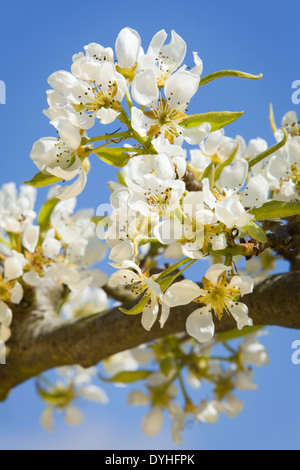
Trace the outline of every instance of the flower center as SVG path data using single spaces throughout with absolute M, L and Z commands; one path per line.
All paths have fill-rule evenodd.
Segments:
M 39 276 L 43 276 L 44 268 L 49 266 L 50 262 L 50 261 L 43 253 L 41 247 L 38 247 L 36 251 L 34 253 L 26 252 L 25 255 L 29 265 L 29 269 L 34 270 Z
M 181 134 L 181 130 L 178 128 L 178 124 L 188 116 L 182 112 L 186 105 L 180 106 L 177 108 L 172 107 L 165 98 L 161 98 L 158 108 L 153 108 L 149 111 L 144 111 L 144 114 L 148 117 L 154 121 L 147 133 L 148 136 L 153 135 L 156 137 L 162 132 L 164 132 L 164 135 L 170 142 L 172 145 L 174 142 L 174 138 Z
M 299 196 L 300 196 L 300 169 L 297 165 L 293 164 L 291 167 L 289 176 L 290 178 L 296 186 L 296 190 Z
M 240 290 L 236 288 L 230 288 L 227 282 L 226 277 L 226 272 L 224 272 L 217 281 L 217 285 L 215 285 L 204 277 L 203 282 L 204 287 L 208 294 L 200 296 L 198 299 L 195 299 L 195 302 L 199 303 L 203 303 L 212 308 L 220 320 L 222 320 L 223 312 L 226 308 L 230 307 L 236 297 L 240 296 Z
M 1 276 L 0 278 L 0 299 L 5 302 L 10 302 L 11 296 L 11 290 L 14 284 L 13 282 L 4 280 Z

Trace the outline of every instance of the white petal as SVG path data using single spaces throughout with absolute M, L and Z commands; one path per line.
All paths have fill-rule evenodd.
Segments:
M 162 222 L 155 226 L 153 232 L 155 238 L 157 238 L 160 243 L 164 245 L 173 245 L 177 241 L 183 238 L 184 227 L 178 220 L 174 219 L 170 219 Z
M 162 46 L 160 50 L 161 52 L 162 57 L 166 57 L 174 63 L 176 63 L 178 68 L 182 63 L 184 59 L 186 53 L 186 49 L 187 47 L 185 42 L 173 29 L 171 32 L 171 40 L 169 44 L 165 45 Z M 156 41 L 156 43 L 158 39 L 157 37 Z M 161 38 L 163 35 L 162 33 Z
M 128 404 L 135 406 L 143 406 L 148 404 L 149 402 L 149 396 L 145 393 L 137 390 L 129 393 L 127 400 Z
M 48 82 L 51 87 L 63 94 L 64 94 L 72 87 L 78 83 L 78 81 L 70 72 L 64 71 L 58 71 L 54 73 L 48 78 Z
M 109 280 L 109 285 L 112 287 L 116 287 L 120 285 L 131 285 L 137 282 L 141 282 L 141 280 L 140 276 L 132 271 L 126 270 L 120 270 L 112 274 Z
M 165 30 L 162 30 L 155 34 L 150 43 L 149 47 L 147 51 L 147 54 L 150 54 L 156 57 L 157 57 L 167 37 L 167 32 L 166 34 Z
M 116 56 L 118 61 L 118 65 L 123 68 L 128 68 L 133 66 L 136 62 L 138 58 L 140 52 L 141 46 L 141 39 L 138 33 L 134 30 L 128 27 L 121 30 L 117 38 L 115 46 Z
M 38 287 L 41 284 L 42 280 L 39 276 L 35 271 L 32 270 L 27 272 L 23 275 L 23 279 L 25 283 L 29 285 L 34 287 Z
M 248 317 L 248 308 L 245 304 L 237 302 L 237 303 L 233 305 L 229 308 L 230 312 L 236 321 L 237 323 L 237 328 L 240 330 L 247 326 L 253 326 L 253 323 L 252 319 Z
M 162 409 L 157 407 L 153 409 L 144 417 L 144 419 L 142 425 L 142 430 L 145 435 L 150 436 L 154 436 L 160 433 L 163 423 L 164 418 Z
M 133 258 L 134 254 L 134 248 L 133 244 L 130 240 L 126 240 L 117 245 L 111 250 L 109 258 L 110 259 L 116 263 L 121 263 L 125 260 L 129 260 Z
M 254 287 L 254 283 L 253 279 L 247 276 L 233 276 L 233 277 L 230 282 L 229 287 L 236 287 L 240 288 L 241 293 L 241 297 L 252 292 Z
M 182 105 L 187 104 L 197 91 L 199 86 L 200 77 L 197 75 L 187 71 L 183 70 L 179 70 L 168 78 L 165 85 L 165 95 L 169 102 L 171 106 L 177 107 Z
M 0 341 L 4 342 L 4 343 L 8 341 L 11 336 L 11 330 L 2 323 L 0 325 Z
M 209 308 L 205 307 L 206 308 L 201 308 L 194 311 L 187 319 L 186 323 L 186 327 L 187 333 L 201 343 L 205 343 L 209 341 L 213 338 L 215 330 L 214 321 L 213 323 L 212 315 Z
M 212 284 L 216 285 L 219 277 L 225 272 L 226 272 L 229 270 L 228 266 L 226 266 L 222 264 L 215 264 L 209 268 L 205 275 L 205 278 L 209 280 Z
M 6 258 L 4 265 L 5 277 L 5 279 L 10 280 L 16 279 L 21 276 L 22 276 L 23 272 L 23 267 L 26 263 L 24 256 L 18 253 L 14 256 Z
M 152 102 L 157 102 L 159 95 L 159 89 L 158 91 L 156 76 L 153 70 L 149 69 L 141 72 L 136 75 L 132 83 L 132 95 L 134 100 L 139 104 L 145 106 L 150 106 Z
M 183 280 L 170 286 L 165 293 L 163 298 L 163 302 L 170 307 L 174 307 L 178 305 L 187 305 L 195 299 L 199 297 L 203 292 L 203 291 L 197 284 L 192 281 L 188 280 Z
M 157 318 L 159 310 L 159 307 L 158 302 L 155 296 L 151 296 L 148 302 L 144 308 L 143 311 L 142 315 L 142 319 L 141 321 L 143 326 L 145 330 L 150 331 Z
M 152 124 L 152 120 L 146 116 L 143 112 L 135 107 L 131 107 L 131 124 L 134 130 L 144 137 L 147 135 L 147 131 L 150 127 Z
M 39 226 L 29 226 L 24 232 L 22 238 L 22 243 L 25 249 L 32 253 L 34 252 L 37 244 L 38 243 L 40 228 Z
M 107 404 L 109 401 L 107 395 L 105 391 L 99 387 L 94 385 L 89 385 L 85 387 L 78 391 L 78 394 L 84 398 L 91 401 L 102 404 Z
M 200 144 L 208 135 L 211 129 L 211 125 L 208 123 L 203 123 L 202 125 L 189 128 L 184 128 L 182 127 L 180 128 L 185 141 L 189 144 L 192 145 Z
M 57 197 L 58 199 L 63 200 L 70 199 L 75 197 L 82 193 L 87 181 L 87 176 L 82 166 L 78 170 L 79 175 L 76 181 L 72 184 L 71 185 L 67 185 L 59 190 Z
M 54 424 L 53 411 L 52 407 L 47 407 L 43 412 L 40 418 L 40 422 L 44 429 L 45 429 L 50 432 L 52 432 L 54 427 Z
M 0 302 L 0 324 L 4 324 L 7 327 L 9 327 L 11 323 L 12 317 L 12 312 L 5 302 L 1 301 Z
M 214 424 L 218 421 L 219 417 L 219 411 L 217 410 L 216 403 L 218 403 L 214 401 L 209 403 L 204 403 L 198 407 L 195 413 L 196 417 L 199 421 L 203 423 Z
M 19 304 L 21 301 L 23 297 L 23 292 L 24 294 L 23 288 L 21 284 L 17 282 L 14 286 L 11 291 L 11 301 L 16 304 Z
M 61 247 L 61 245 L 60 241 L 59 241 L 54 238 L 45 238 L 45 239 L 42 245 L 42 250 L 45 256 L 51 259 L 55 259 L 58 255 L 60 251 Z
M 163 302 L 162 305 L 162 307 L 160 319 L 159 321 L 161 328 L 163 328 L 165 324 L 168 319 L 170 312 L 170 307 L 165 304 L 167 303 Z
M 153 279 L 144 277 L 144 281 L 145 283 L 148 287 L 148 288 L 156 297 L 161 298 L 162 298 L 162 293 L 160 285 L 153 280 Z
M 65 422 L 71 426 L 77 426 L 81 424 L 82 424 L 83 420 L 84 420 L 82 412 L 76 407 L 72 405 L 68 405 L 65 409 Z
M 194 59 L 195 65 L 196 66 L 191 69 L 191 72 L 200 76 L 202 75 L 203 71 L 203 62 L 199 57 L 197 52 L 193 52 Z
M 247 178 L 248 172 L 248 163 L 244 160 L 235 160 L 234 164 L 224 168 L 218 181 L 221 184 L 222 188 L 231 189 L 235 191 L 242 188 Z
M 81 142 L 81 137 L 79 128 L 72 125 L 68 119 L 64 118 L 60 118 L 49 122 L 58 130 L 60 136 L 62 140 L 70 149 L 74 149 L 76 150 L 79 146 Z
M 269 185 L 266 179 L 262 175 L 258 175 L 252 178 L 251 178 L 248 184 L 246 189 L 243 194 L 242 199 L 242 204 L 246 207 L 259 207 L 265 203 L 268 199 L 269 189 Z

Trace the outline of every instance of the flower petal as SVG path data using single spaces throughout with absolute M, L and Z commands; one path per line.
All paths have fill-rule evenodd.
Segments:
M 204 307 L 196 310 L 188 317 L 186 323 L 186 327 L 187 333 L 201 343 L 205 343 L 211 340 L 214 336 L 215 328 L 210 309 L 208 307 Z

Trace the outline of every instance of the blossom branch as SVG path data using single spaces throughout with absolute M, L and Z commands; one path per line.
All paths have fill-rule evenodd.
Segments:
M 185 323 L 187 318 L 195 308 L 195 304 L 173 308 L 168 321 L 162 330 L 156 323 L 149 333 L 140 325 L 140 315 L 124 315 L 116 308 L 110 310 L 104 314 L 98 314 L 72 322 L 49 321 L 49 317 L 44 314 L 42 307 L 25 300 L 21 305 L 15 307 L 11 338 L 7 345 L 10 351 L 7 360 L 7 364 L 0 367 L 0 397 L 3 401 L 11 389 L 17 385 L 49 369 L 66 365 L 79 364 L 85 367 L 93 365 L 114 354 L 163 337 L 180 333 L 185 331 Z M 300 300 L 300 271 L 272 276 L 259 283 L 255 288 L 253 294 L 244 296 L 243 301 L 249 308 L 250 315 L 255 325 L 274 325 L 289 328 L 300 329 L 300 317 L 298 313 L 298 307 Z M 216 332 L 226 332 L 235 328 L 235 323 L 231 317 L 225 315 L 221 321 L 216 323 Z

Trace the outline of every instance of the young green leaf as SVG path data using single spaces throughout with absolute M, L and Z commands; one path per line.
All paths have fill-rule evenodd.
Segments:
M 253 209 L 250 213 L 254 215 L 256 220 L 260 221 L 261 220 L 269 220 L 273 219 L 290 217 L 296 215 L 300 215 L 300 202 L 289 202 L 275 201 L 266 202 L 262 207 Z
M 244 227 L 243 228 L 250 237 L 260 242 L 265 243 L 267 242 L 267 238 L 265 233 L 263 229 L 257 224 L 255 222 L 251 221 Z
M 131 157 L 132 156 L 123 150 L 125 149 L 119 148 L 98 148 L 100 149 L 95 149 L 94 152 L 101 160 L 108 164 L 116 167 L 119 168 L 126 166 Z
M 149 376 L 150 372 L 146 370 L 138 370 L 136 371 L 125 371 L 121 372 L 110 378 L 105 378 L 99 374 L 99 375 L 101 379 L 102 380 L 106 382 L 125 383 L 133 383 L 137 381 L 142 380 Z
M 62 179 L 47 173 L 45 174 L 41 172 L 39 172 L 29 181 L 23 181 L 23 183 L 33 187 L 43 187 L 60 182 Z
M 129 310 L 123 309 L 124 308 L 119 308 L 120 311 L 125 314 L 130 315 L 135 315 L 140 314 L 143 310 L 145 306 L 150 298 L 150 295 L 146 295 L 148 296 L 142 298 L 139 303 Z
M 262 78 L 264 74 L 254 75 L 238 71 L 232 70 L 223 70 L 208 75 L 201 78 L 199 86 L 202 86 L 212 81 L 220 78 L 231 77 L 241 78 L 245 79 L 258 80 Z
M 192 115 L 180 122 L 180 126 L 184 128 L 190 128 L 194 127 L 199 126 L 205 123 L 209 123 L 211 126 L 211 132 L 218 130 L 229 124 L 233 122 L 243 115 L 243 112 L 232 112 L 224 111 L 222 112 L 210 112 L 202 114 L 196 114 Z
M 38 224 L 40 227 L 41 231 L 44 231 L 48 229 L 50 224 L 50 218 L 53 211 L 55 207 L 59 201 L 57 198 L 53 198 L 47 201 L 46 201 L 44 205 L 42 206 L 38 216 Z

